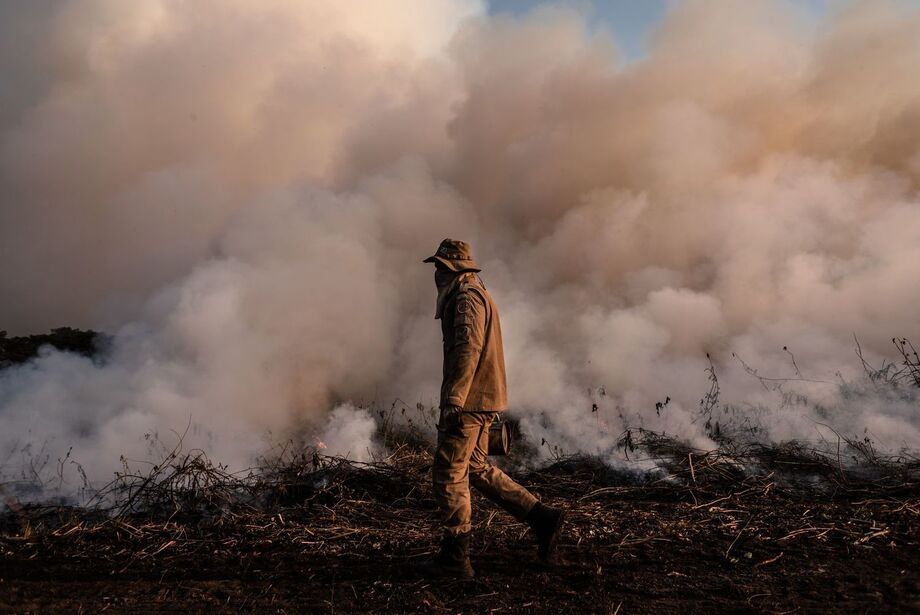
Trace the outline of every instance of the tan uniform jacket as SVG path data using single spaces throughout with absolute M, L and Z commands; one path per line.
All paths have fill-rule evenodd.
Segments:
M 458 406 L 468 411 L 504 411 L 507 407 L 507 390 L 501 331 L 498 311 L 489 293 L 475 275 L 468 280 L 464 280 L 445 304 L 442 319 L 442 325 L 444 356 L 441 407 Z

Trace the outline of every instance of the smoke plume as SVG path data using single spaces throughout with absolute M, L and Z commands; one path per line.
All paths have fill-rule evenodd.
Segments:
M 169 440 L 171 429 L 220 460 L 239 465 L 291 434 L 316 434 L 333 453 L 370 454 L 370 403 L 437 404 L 440 346 L 431 269 L 420 262 L 445 236 L 470 240 L 502 314 L 511 403 L 528 434 L 568 450 L 608 454 L 625 427 L 641 426 L 711 445 L 697 412 L 712 357 L 722 397 L 769 441 L 829 437 L 825 424 L 844 434 L 868 435 L 887 450 L 920 447 L 920 414 L 909 400 L 857 391 L 863 368 L 853 352 L 855 333 L 867 360 L 879 365 L 894 335 L 917 335 L 920 321 L 920 11 L 896 1 L 851 2 L 815 26 L 782 1 L 676 2 L 639 61 L 622 59 L 615 40 L 577 10 L 548 6 L 521 17 L 493 15 L 477 0 L 301 1 L 70 0 L 3 3 L 0 20 L 0 326 L 16 334 L 65 325 L 97 328 L 114 334 L 110 350 L 98 361 L 50 350 L 32 363 L 0 372 L 0 451 L 7 459 L 3 472 L 42 449 L 56 459 L 69 450 L 95 481 L 110 475 L 120 456 L 144 458 L 153 436 Z M 745 371 L 738 357 L 763 377 L 791 379 L 779 390 Z

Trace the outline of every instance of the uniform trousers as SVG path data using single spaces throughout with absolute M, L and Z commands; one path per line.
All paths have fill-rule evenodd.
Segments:
M 433 492 L 441 512 L 441 519 L 445 531 L 453 535 L 469 532 L 471 527 L 470 485 L 520 521 L 524 521 L 537 501 L 536 497 L 498 468 L 487 462 L 489 429 L 498 413 L 467 411 L 448 408 L 442 409 L 438 425 L 438 438 L 433 467 Z

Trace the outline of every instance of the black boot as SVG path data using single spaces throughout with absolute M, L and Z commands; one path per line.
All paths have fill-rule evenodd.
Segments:
M 431 561 L 423 565 L 423 572 L 431 576 L 470 579 L 475 576 L 469 557 L 469 549 L 471 532 L 455 535 L 445 533 L 441 546 L 440 553 Z
M 526 519 L 537 539 L 538 545 L 538 556 L 542 562 L 551 563 L 556 563 L 555 550 L 556 542 L 560 535 L 565 516 L 564 510 L 550 507 L 537 502 L 528 515 Z

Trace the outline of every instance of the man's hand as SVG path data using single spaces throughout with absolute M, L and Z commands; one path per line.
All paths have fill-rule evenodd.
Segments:
M 462 412 L 463 408 L 459 406 L 455 405 L 448 405 L 443 408 L 442 412 L 445 418 L 452 418 Z
M 448 431 L 453 426 L 457 426 L 460 421 L 460 415 L 463 409 L 460 406 L 452 405 L 442 407 L 437 427 L 439 431 Z

